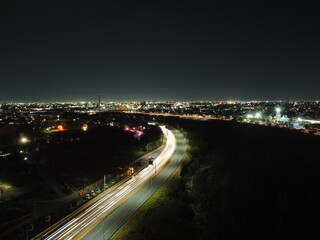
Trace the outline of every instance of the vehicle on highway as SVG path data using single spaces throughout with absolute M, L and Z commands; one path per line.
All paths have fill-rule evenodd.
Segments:
M 81 207 L 74 212 L 64 218 L 63 220 L 39 234 L 33 239 L 37 240 L 44 239 L 48 240 L 61 239 L 80 239 L 92 230 L 107 216 L 120 207 L 127 198 L 139 192 L 139 189 L 149 188 L 149 182 L 154 178 L 156 171 L 154 170 L 160 171 L 165 167 L 170 160 L 176 148 L 176 142 L 175 137 L 171 131 L 162 126 L 161 128 L 167 139 L 166 143 L 163 149 L 154 161 L 154 165 L 152 166 L 148 165 L 138 173 L 136 177 L 125 179 L 121 182 L 119 182 L 120 178 L 116 178 L 108 180 L 108 184 L 111 186 L 117 182 L 115 186 L 101 194 L 96 198 L 95 198 L 81 208 Z M 86 196 L 92 197 L 91 194 L 96 195 L 95 191 L 90 189 L 86 189 Z M 88 239 L 102 239 L 90 236 Z M 173 166 L 176 163 L 172 163 Z

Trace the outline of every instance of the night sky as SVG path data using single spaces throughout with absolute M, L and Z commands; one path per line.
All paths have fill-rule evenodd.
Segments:
M 101 1 L 41 0 L 0 0 L 0 101 L 78 101 L 95 100 L 97 94 L 101 94 L 104 101 L 134 100 L 308 100 L 320 99 L 320 35 L 319 8 L 311 2 L 303 1 L 233 1 L 229 0 L 211 1 L 141 1 L 105 0 Z

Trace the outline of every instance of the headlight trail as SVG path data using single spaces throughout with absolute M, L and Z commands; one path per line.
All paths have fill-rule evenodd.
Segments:
M 91 204 L 86 207 L 88 208 L 80 208 L 53 226 L 37 236 L 33 239 L 43 239 L 47 240 L 60 239 L 79 239 L 99 223 L 115 209 L 119 206 L 144 185 L 169 162 L 176 148 L 176 140 L 174 134 L 164 126 L 160 126 L 161 129 L 166 139 L 166 143 L 162 152 L 157 156 L 153 162 L 153 165 L 149 165 L 132 178 L 124 182 L 112 191 L 101 193 L 99 198 L 91 200 Z

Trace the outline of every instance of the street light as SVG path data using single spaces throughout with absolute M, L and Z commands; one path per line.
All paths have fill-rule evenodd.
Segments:
M 87 131 L 88 129 L 88 125 L 86 124 L 85 123 L 82 127 L 82 128 L 83 131 Z
M 28 139 L 27 137 L 21 137 L 20 142 L 23 144 L 25 144 L 30 141 Z

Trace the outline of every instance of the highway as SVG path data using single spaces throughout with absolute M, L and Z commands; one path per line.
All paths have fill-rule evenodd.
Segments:
M 161 126 L 166 142 L 162 152 L 155 158 L 153 165 L 150 165 L 131 178 L 118 184 L 113 188 L 109 189 L 87 203 L 34 238 L 35 239 L 86 239 L 103 239 L 108 238 L 114 234 L 114 233 L 138 207 L 142 205 L 152 194 L 171 174 L 176 169 L 167 162 L 174 163 L 169 161 L 175 153 L 177 141 L 172 131 L 162 126 Z M 107 224 L 107 220 L 111 218 L 119 219 L 111 225 Z M 132 210 L 127 212 L 126 207 Z M 176 160 L 175 166 L 179 163 Z M 167 171 L 162 171 L 165 167 Z M 123 209 L 127 213 L 123 214 Z M 180 155 L 179 160 L 183 159 Z

